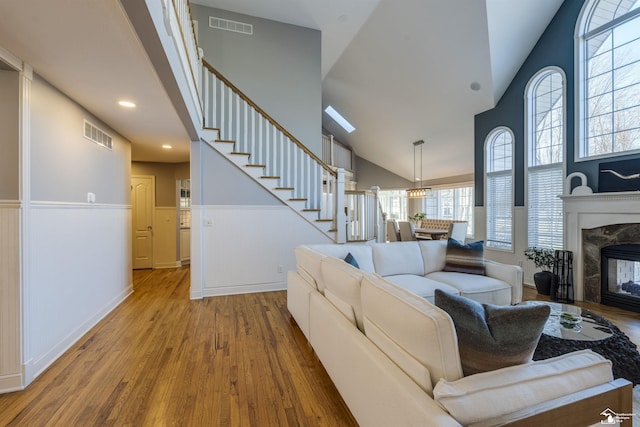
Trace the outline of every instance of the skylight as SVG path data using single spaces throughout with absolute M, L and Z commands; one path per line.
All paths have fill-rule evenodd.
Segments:
M 324 111 L 332 118 L 343 128 L 349 133 L 353 132 L 356 128 L 350 123 L 331 106 L 328 106 Z

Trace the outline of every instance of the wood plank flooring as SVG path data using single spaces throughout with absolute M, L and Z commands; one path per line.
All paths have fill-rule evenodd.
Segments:
M 141 270 L 133 272 L 135 293 L 89 332 L 25 390 L 0 396 L 0 426 L 353 426 L 357 425 L 301 332 L 287 312 L 285 291 L 220 297 L 189 301 L 189 267 L 169 270 Z M 582 303 L 581 305 L 608 318 L 640 346 L 640 315 L 595 304 Z M 525 288 L 525 299 L 544 299 L 532 288 Z
M 356 425 L 346 406 L 299 329 L 291 319 L 286 306 L 286 292 L 277 292 L 217 297 L 196 301 L 189 301 L 189 268 L 165 270 L 141 270 L 133 272 L 135 293 L 89 332 L 25 390 L 0 396 L 0 426 L 335 426 Z

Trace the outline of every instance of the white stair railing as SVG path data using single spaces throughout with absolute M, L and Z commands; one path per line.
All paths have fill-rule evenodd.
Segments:
M 379 234 L 380 212 L 378 197 L 376 191 L 345 191 L 345 205 L 347 212 L 347 241 L 368 241 L 375 240 Z
M 277 177 L 277 188 L 292 188 L 292 199 L 306 199 L 305 211 L 318 211 L 318 221 L 334 221 L 334 226 L 339 228 L 340 223 L 337 219 L 343 205 L 337 173 L 328 166 L 210 65 L 203 59 L 202 83 L 201 81 L 205 128 L 218 128 L 221 140 L 234 141 L 234 153 L 249 153 L 249 165 L 264 165 L 264 177 Z M 339 231 L 337 237 L 346 234 Z M 341 187 L 344 189 L 344 178 Z

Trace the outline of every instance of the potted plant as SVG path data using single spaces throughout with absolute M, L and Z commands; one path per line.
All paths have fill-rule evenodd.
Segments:
M 535 264 L 536 268 L 542 270 L 534 274 L 534 282 L 538 293 L 544 295 L 550 295 L 551 291 L 551 287 L 553 280 L 553 274 L 551 270 L 553 266 L 555 252 L 553 249 L 533 247 L 529 247 L 524 251 L 524 255 Z
M 426 218 L 426 214 L 424 213 L 415 213 L 414 215 L 410 216 L 408 216 L 408 220 L 414 223 L 416 227 L 420 227 L 422 220 Z

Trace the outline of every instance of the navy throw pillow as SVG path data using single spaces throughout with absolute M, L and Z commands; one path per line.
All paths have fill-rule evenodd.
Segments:
M 359 269 L 360 268 L 359 265 L 356 260 L 350 252 L 349 252 L 344 259 L 344 261 Z

